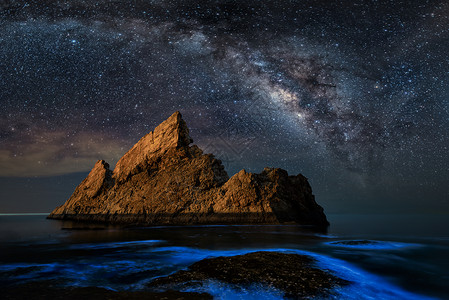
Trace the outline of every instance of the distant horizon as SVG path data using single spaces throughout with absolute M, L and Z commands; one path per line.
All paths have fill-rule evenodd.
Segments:
M 5 216 L 20 215 L 47 215 L 51 213 L 0 213 L 0 216 Z
M 449 96 L 449 0 L 413 1 L 342 0 L 264 1 L 209 0 L 131 1 L 104 0 L 50 1 L 0 0 L 0 283 L 3 299 L 49 298 L 168 299 L 324 298 L 343 299 L 445 299 L 449 297 Z
M 111 166 L 141 138 L 176 111 L 180 111 L 195 145 L 219 159 L 230 176 L 242 169 L 255 174 L 267 166 L 285 169 L 290 174 L 303 174 L 309 181 L 316 200 L 327 213 L 344 212 L 449 213 L 449 77 L 447 71 L 449 67 L 447 17 L 449 13 L 449 2 L 440 0 L 429 2 L 417 1 L 376 3 L 363 0 L 356 5 L 342 1 L 222 1 L 203 1 L 199 4 L 191 4 L 187 1 L 126 1 L 76 1 L 48 2 L 11 1 L 1 4 L 2 26 L 0 33 L 0 78 L 0 211 L 50 211 L 65 202 L 99 159 L 107 161 Z

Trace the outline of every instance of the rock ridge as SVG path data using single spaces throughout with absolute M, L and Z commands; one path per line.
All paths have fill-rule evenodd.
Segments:
M 105 161 L 99 160 L 64 205 L 57 207 L 47 218 L 54 219 L 107 222 L 132 225 L 189 224 L 245 224 L 252 223 L 269 224 L 292 223 L 322 226 L 327 226 L 328 222 L 321 206 L 316 203 L 307 179 L 301 174 L 294 176 L 288 175 L 287 171 L 279 168 L 265 168 L 260 174 L 250 173 L 243 170 L 229 178 L 221 162 L 211 154 L 205 154 L 197 145 L 190 145 L 193 141 L 189 135 L 189 129 L 178 110 L 152 131 L 140 139 L 117 163 L 112 172 Z

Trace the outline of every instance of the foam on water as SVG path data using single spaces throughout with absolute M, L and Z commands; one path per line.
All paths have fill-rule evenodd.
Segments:
M 218 256 L 229 256 L 240 255 L 260 251 L 272 251 L 297 254 L 310 256 L 316 259 L 319 268 L 328 270 L 338 277 L 352 282 L 352 284 L 335 290 L 335 295 L 328 295 L 326 299 L 410 299 L 434 299 L 429 297 L 412 293 L 404 290 L 397 286 L 388 282 L 380 277 L 369 273 L 345 261 L 307 251 L 292 249 L 275 249 L 214 251 L 180 247 L 165 247 L 155 249 L 155 251 L 163 251 L 168 253 L 172 253 L 172 259 L 180 264 Z M 271 290 L 257 285 L 243 289 L 239 289 L 225 284 L 208 283 L 200 291 L 208 292 L 218 299 L 247 299 L 247 295 L 258 295 L 256 299 L 282 299 L 278 291 Z
M 235 256 L 260 251 L 272 251 L 305 255 L 312 257 L 316 260 L 317 267 L 327 270 L 336 276 L 351 282 L 351 284 L 337 289 L 334 294 L 326 297 L 330 299 L 432 299 L 427 297 L 406 291 L 378 276 L 369 273 L 345 261 L 324 255 L 302 250 L 280 248 L 264 249 L 232 250 L 211 250 L 172 246 L 156 247 L 162 241 L 156 240 L 147 240 L 116 243 L 93 244 L 89 249 L 103 249 L 107 247 L 114 249 L 121 247 L 129 248 L 129 256 L 122 251 L 104 256 L 83 256 L 75 259 L 45 264 L 5 264 L 0 266 L 0 275 L 6 275 L 12 280 L 63 279 L 69 286 L 97 286 L 113 290 L 138 289 L 144 288 L 146 283 L 157 277 L 164 276 L 185 268 L 191 264 L 202 259 L 223 256 Z M 248 287 L 234 286 L 212 280 L 207 282 L 201 287 L 188 290 L 211 293 L 216 299 L 282 299 L 282 292 L 257 284 Z M 135 252 L 135 245 L 151 245 L 145 251 Z M 86 247 L 86 244 L 76 246 Z M 18 269 L 24 269 L 15 274 Z
M 365 250 L 392 250 L 406 248 L 416 247 L 420 247 L 420 244 L 408 243 L 394 242 L 388 241 L 366 240 L 341 240 L 337 241 L 326 242 L 323 244 L 330 246 L 343 248 L 347 248 Z
M 189 292 L 205 292 L 211 294 L 215 299 L 228 300 L 240 299 L 245 300 L 276 300 L 283 299 L 283 292 L 279 290 L 258 284 L 254 284 L 249 286 L 239 287 L 233 286 L 218 281 L 211 280 L 204 282 L 203 287 L 196 289 L 185 289 L 182 291 Z
M 120 248 L 132 246 L 144 246 L 148 245 L 149 246 L 162 243 L 166 241 L 160 240 L 138 240 L 136 241 L 118 242 L 103 243 L 81 244 L 70 245 L 69 249 L 107 249 Z

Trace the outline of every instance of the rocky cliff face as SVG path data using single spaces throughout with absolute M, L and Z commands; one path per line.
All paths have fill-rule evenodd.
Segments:
M 326 226 L 328 223 L 321 207 L 315 202 L 310 185 L 303 175 L 289 176 L 285 170 L 274 168 L 265 168 L 261 174 L 248 173 L 243 170 L 229 178 L 220 160 L 215 159 L 212 154 L 205 154 L 195 145 L 189 146 L 192 142 L 187 126 L 180 113 L 176 112 L 151 132 L 139 140 L 118 162 L 114 170 L 110 170 L 106 162 L 98 161 L 88 176 L 84 179 L 64 205 L 57 207 L 48 218 L 94 221 L 139 225 L 173 224 L 211 224 L 215 223 L 230 224 L 266 223 L 274 224 L 283 223 L 293 223 Z

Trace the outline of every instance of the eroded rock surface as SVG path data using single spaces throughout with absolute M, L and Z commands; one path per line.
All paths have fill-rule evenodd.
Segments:
M 308 256 L 273 252 L 255 252 L 247 254 L 228 257 L 221 257 L 206 259 L 200 261 L 189 266 L 187 270 L 182 270 L 168 276 L 155 279 L 149 285 L 150 287 L 171 288 L 182 288 L 200 286 L 204 283 L 210 280 L 215 280 L 243 288 L 247 288 L 254 284 L 259 284 L 266 288 L 273 288 L 284 293 L 284 297 L 296 299 L 313 298 L 319 296 L 324 296 L 332 293 L 332 290 L 336 287 L 347 285 L 349 282 L 313 266 L 314 260 Z
M 221 162 L 211 154 L 204 154 L 201 149 L 192 143 L 187 125 L 178 111 L 151 132 L 146 135 L 119 160 L 112 172 L 106 162 L 98 161 L 92 170 L 63 206 L 57 207 L 48 218 L 94 221 L 139 225 L 174 224 L 211 224 L 215 223 L 232 224 L 262 223 L 266 224 L 293 223 L 324 226 L 328 224 L 322 208 L 315 202 L 310 185 L 304 175 L 289 176 L 286 171 L 278 168 L 265 168 L 261 174 L 249 173 L 243 170 L 229 178 Z

